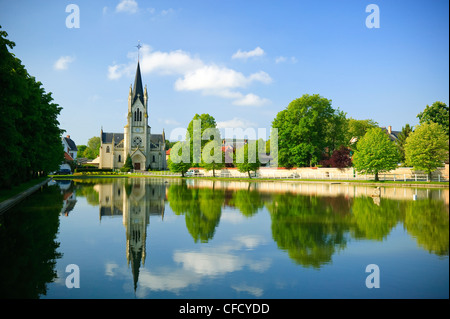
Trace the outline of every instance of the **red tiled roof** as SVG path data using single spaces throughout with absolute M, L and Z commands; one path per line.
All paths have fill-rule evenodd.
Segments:
M 64 152 L 64 156 L 65 160 L 73 161 L 74 159 L 66 152 Z

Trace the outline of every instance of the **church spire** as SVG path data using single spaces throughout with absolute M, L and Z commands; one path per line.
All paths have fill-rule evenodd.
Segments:
M 141 75 L 139 61 L 138 61 L 136 73 L 135 78 L 132 95 L 132 103 L 133 105 L 138 98 L 144 106 L 144 92 L 142 84 L 142 80 Z

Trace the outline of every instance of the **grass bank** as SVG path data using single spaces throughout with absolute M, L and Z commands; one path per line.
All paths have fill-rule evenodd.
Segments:
M 0 189 L 0 202 L 2 202 L 13 197 L 42 182 L 46 180 L 49 177 L 39 177 L 39 178 L 31 180 L 13 187 L 10 189 Z

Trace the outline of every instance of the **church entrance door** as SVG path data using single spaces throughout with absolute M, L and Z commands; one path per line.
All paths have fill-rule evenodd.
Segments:
M 134 169 L 136 170 L 140 170 L 141 168 L 141 167 L 140 163 L 134 163 Z

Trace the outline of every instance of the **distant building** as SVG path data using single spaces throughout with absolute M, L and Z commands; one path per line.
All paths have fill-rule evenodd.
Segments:
M 125 125 L 123 133 L 109 133 L 101 131 L 100 135 L 101 141 L 101 145 L 99 155 L 99 168 L 120 169 L 125 163 L 127 156 L 130 155 L 134 170 L 146 170 L 150 169 L 163 170 L 167 168 L 166 162 L 165 143 L 165 135 L 163 130 L 162 134 L 151 134 L 151 128 L 148 124 L 148 98 L 147 87 L 143 88 L 139 63 L 138 61 L 135 78 L 134 87 L 130 86 L 128 98 L 128 103 L 127 124 Z
M 391 141 L 396 142 L 394 141 L 398 140 L 398 137 L 401 132 L 402 131 L 394 131 L 392 130 L 392 126 L 388 126 L 387 128 L 385 127 L 381 127 L 381 129 L 387 133 Z
M 64 155 L 65 160 L 76 160 L 77 156 L 77 151 L 78 151 L 77 147 L 75 143 L 70 137 L 70 135 L 66 135 L 68 136 L 62 138 L 62 142 L 64 149 L 65 154 Z

